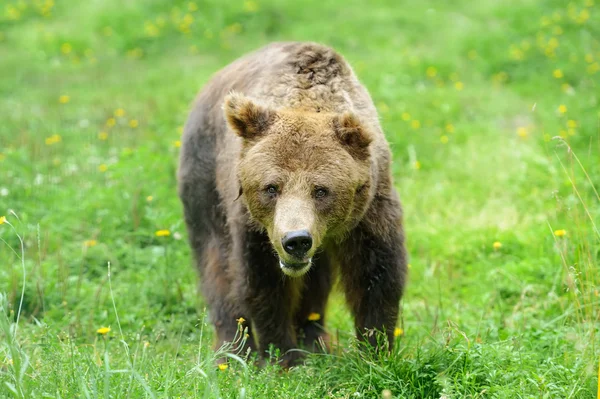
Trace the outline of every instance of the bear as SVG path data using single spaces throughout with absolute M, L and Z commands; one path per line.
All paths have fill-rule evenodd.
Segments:
M 393 347 L 394 335 L 407 275 L 407 256 L 403 226 L 403 210 L 391 176 L 391 151 L 379 121 L 378 113 L 367 90 L 360 82 L 348 62 L 333 48 L 315 42 L 274 42 L 246 54 L 214 74 L 200 91 L 192 105 L 183 131 L 177 172 L 178 190 L 189 242 L 198 271 L 199 289 L 205 300 L 216 338 L 215 348 L 234 340 L 241 327 L 248 333 L 243 350 L 257 353 L 264 362 L 271 347 L 280 349 L 282 367 L 290 367 L 302 361 L 304 352 L 329 349 L 329 338 L 325 328 L 327 300 L 333 285 L 339 281 L 354 322 L 356 336 L 378 350 Z M 377 339 L 375 332 L 383 332 L 385 339 Z

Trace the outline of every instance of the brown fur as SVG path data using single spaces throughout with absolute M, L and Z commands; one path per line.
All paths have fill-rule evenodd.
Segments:
M 325 309 L 335 270 L 339 272 L 359 337 L 374 329 L 384 331 L 391 346 L 406 277 L 406 260 L 400 203 L 392 183 L 389 148 L 370 97 L 343 58 L 331 49 L 314 43 L 274 43 L 239 59 L 217 73 L 200 93 L 185 126 L 178 174 L 179 188 L 191 245 L 195 253 L 201 284 L 217 333 L 218 345 L 234 338 L 239 317 L 246 319 L 251 331 L 248 346 L 254 348 L 254 338 L 261 355 L 272 344 L 284 351 L 300 346 L 314 348 L 314 341 L 328 337 L 320 326 L 325 321 Z M 312 245 L 302 259 L 288 253 L 284 244 L 288 232 L 304 231 L 310 234 Z M 284 357 L 287 364 L 293 364 L 298 352 L 290 352 Z M 321 319 L 317 322 L 308 320 L 309 313 L 320 313 Z M 366 339 L 375 345 L 375 337 L 369 334 Z

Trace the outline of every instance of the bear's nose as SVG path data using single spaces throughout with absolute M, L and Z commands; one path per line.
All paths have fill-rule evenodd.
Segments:
M 299 259 L 303 259 L 311 248 L 313 241 L 311 236 L 309 232 L 305 230 L 299 230 L 286 233 L 282 239 L 282 243 L 283 247 L 287 253 Z

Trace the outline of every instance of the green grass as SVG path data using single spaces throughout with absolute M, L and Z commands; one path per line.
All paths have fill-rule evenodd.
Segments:
M 0 397 L 35 398 L 214 398 L 378 398 L 386 388 L 397 398 L 591 398 L 597 395 L 600 315 L 600 103 L 600 8 L 593 0 L 499 1 L 314 1 L 90 1 L 6 0 L 0 10 L 0 212 L 6 219 L 0 231 Z M 356 349 L 351 319 L 339 294 L 332 296 L 328 329 L 339 338 L 340 350 L 332 355 L 315 355 L 303 366 L 282 374 L 275 365 L 260 369 L 234 360 L 226 371 L 213 366 L 212 333 L 196 283 L 176 188 L 177 143 L 193 97 L 215 71 L 246 52 L 275 40 L 314 40 L 334 46 L 349 60 L 375 100 L 394 153 L 394 173 L 404 206 L 411 267 L 400 327 L 404 330 L 391 357 L 374 358 Z M 97 328 L 111 326 L 108 335 L 98 335 Z M 155 231 L 167 229 L 171 235 L 157 238 Z

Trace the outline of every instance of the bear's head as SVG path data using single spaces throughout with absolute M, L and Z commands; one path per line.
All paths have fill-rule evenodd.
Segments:
M 353 114 L 347 113 L 342 114 L 284 109 L 273 109 L 260 104 L 240 94 L 232 93 L 225 98 L 224 112 L 228 125 L 242 140 L 242 148 L 237 170 L 241 193 L 252 219 L 265 229 L 278 256 L 281 270 L 289 276 L 301 276 L 309 270 L 312 258 L 322 245 L 340 238 L 362 217 L 368 205 L 371 188 L 371 149 L 372 134 Z

